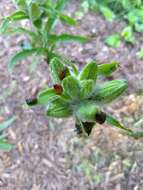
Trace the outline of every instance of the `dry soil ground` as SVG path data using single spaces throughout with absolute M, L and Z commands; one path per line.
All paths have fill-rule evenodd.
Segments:
M 7 63 L 11 55 L 19 49 L 19 44 L 26 38 L 17 36 L 13 37 L 0 36 L 0 116 L 7 118 L 14 115 L 18 118 L 9 130 L 8 128 L 9 140 L 16 146 L 8 153 L 0 153 L 0 190 L 143 190 L 143 139 L 137 140 L 121 135 L 119 131 L 108 126 L 97 126 L 93 131 L 89 139 L 79 139 L 74 132 L 74 122 L 72 119 L 66 120 L 53 120 L 45 117 L 41 110 L 35 109 L 32 110 L 21 105 L 25 101 L 25 97 L 30 95 L 35 92 L 37 86 L 46 84 L 49 80 L 49 74 L 47 66 L 44 62 L 40 61 L 36 70 L 31 73 L 29 67 L 30 59 L 22 62 L 17 65 L 12 75 L 7 72 Z M 116 60 L 121 62 L 120 68 L 112 77 L 124 78 L 128 80 L 129 88 L 122 98 L 105 109 L 114 114 L 121 121 L 127 126 L 139 128 L 143 130 L 143 123 L 142 119 L 143 109 L 143 97 L 139 92 L 143 87 L 143 62 L 137 59 L 136 53 L 142 45 L 143 39 L 143 35 L 136 34 L 137 40 L 133 46 L 122 43 L 119 48 L 113 49 L 106 46 L 103 41 L 106 36 L 120 30 L 126 24 L 121 22 L 116 22 L 111 23 L 106 21 L 99 15 L 92 13 L 88 13 L 79 21 L 77 27 L 57 26 L 57 32 L 67 30 L 72 33 L 92 36 L 92 41 L 84 45 L 78 44 L 62 44 L 58 50 L 68 56 L 80 66 L 90 59 L 95 59 L 100 63 Z M 0 0 L 0 16 L 7 15 L 14 9 L 10 0 Z M 73 1 L 67 9 L 72 12 L 74 12 L 78 4 Z

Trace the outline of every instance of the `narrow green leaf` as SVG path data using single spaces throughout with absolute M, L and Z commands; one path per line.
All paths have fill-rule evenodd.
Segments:
M 38 104 L 46 105 L 47 104 L 52 100 L 57 98 L 57 94 L 56 94 L 54 89 L 52 88 L 48 88 L 48 89 L 41 91 L 38 95 Z
M 141 131 L 134 131 L 128 128 L 127 128 L 118 121 L 117 119 L 110 115 L 106 115 L 106 121 L 108 124 L 120 129 L 123 130 L 124 134 L 125 134 L 132 137 L 137 138 L 135 139 L 142 138 L 143 136 L 143 132 Z
M 11 33 L 22 34 L 28 35 L 29 36 L 33 38 L 36 38 L 36 36 L 37 38 L 36 33 L 32 32 L 32 31 L 22 27 L 15 27 L 17 28 L 13 28 L 11 29 Z
M 26 16 L 26 13 L 23 11 L 17 11 L 13 13 L 9 16 L 5 18 L 11 21 L 17 21 L 25 19 L 28 19 L 29 18 L 27 14 Z
M 14 122 L 16 118 L 15 117 L 11 117 L 13 118 L 9 119 L 6 121 L 2 123 L 0 123 L 0 132 L 7 128 L 8 127 Z
M 88 38 L 83 36 L 73 35 L 65 33 L 64 33 L 60 35 L 49 35 L 50 40 L 53 42 L 53 41 L 58 42 L 70 41 L 74 41 L 78 42 L 83 43 L 87 42 L 89 39 Z
M 121 35 L 124 39 L 126 42 L 133 43 L 135 40 L 135 38 L 133 34 L 133 30 L 131 26 L 126 26 L 128 27 L 125 27 L 121 33 Z
M 0 34 L 4 34 L 9 26 L 9 22 L 11 22 L 7 19 L 4 19 L 1 24 L 0 27 Z
M 45 27 L 45 32 L 46 30 L 49 35 L 50 32 L 54 27 L 56 23 L 58 15 L 57 13 L 52 13 L 54 14 L 51 14 L 49 18 Z
M 114 62 L 102 64 L 100 65 L 98 65 L 98 75 L 103 75 L 108 76 L 112 74 L 119 66 L 119 62 L 115 62 L 114 60 Z
M 56 10 L 61 11 L 65 6 L 67 2 L 67 0 L 58 0 L 56 6 Z
M 135 132 L 128 132 L 124 133 L 130 136 L 136 138 L 134 139 L 142 138 L 143 136 L 143 132 L 139 131 Z
M 0 150 L 6 151 L 10 151 L 12 147 L 13 146 L 5 141 L 7 140 L 0 139 Z
M 91 94 L 93 90 L 94 82 L 93 80 L 85 80 L 81 82 L 80 97 L 80 98 L 84 99 L 89 97 Z
M 57 22 L 59 17 L 60 13 L 64 7 L 67 2 L 66 0 L 60 0 L 56 2 L 56 6 L 54 6 L 53 2 L 49 4 L 51 4 L 51 6 L 48 6 L 48 10 L 46 7 L 47 10 L 45 11 L 48 13 L 49 17 L 48 16 L 48 21 L 45 27 L 45 31 L 47 31 L 48 35 L 52 29 L 53 29 Z M 50 9 L 50 13 L 49 15 L 49 11 Z
M 65 78 L 62 83 L 63 85 L 64 92 L 72 98 L 70 99 L 78 99 L 80 95 L 80 86 L 78 81 L 75 77 L 71 76 L 69 76 Z
M 57 98 L 50 102 L 50 103 L 47 108 L 47 115 L 51 117 L 62 118 L 68 117 L 71 116 L 72 113 L 69 107 L 69 104 L 62 99 L 61 97 L 57 97 Z
M 38 54 L 42 54 L 44 50 L 45 49 L 38 48 L 33 49 L 23 50 L 19 52 L 15 55 L 14 55 L 10 61 L 10 62 L 8 66 L 9 73 L 10 72 L 14 71 L 13 70 L 14 65 L 19 61 L 20 61 L 28 57 L 28 56 L 32 56 L 30 55 L 37 53 Z
M 62 10 L 64 7 L 67 1 L 65 0 L 58 0 L 56 6 L 54 7 L 55 9 L 55 11 L 53 10 L 48 19 L 48 21 L 46 27 L 46 31 L 49 33 L 54 27 L 57 21 L 58 17 L 58 12 L 62 11 Z
M 97 75 L 97 65 L 95 61 L 93 61 L 84 66 L 83 70 L 81 72 L 79 78 L 80 76 L 80 80 L 86 80 L 90 79 L 96 81 Z
M 71 25 L 76 25 L 76 20 L 69 16 L 61 13 L 59 16 L 60 16 L 60 20 L 65 23 Z
M 130 133 L 132 133 L 132 130 L 123 126 L 124 125 L 120 124 L 120 122 L 116 119 L 110 115 L 106 115 L 106 122 L 111 125 L 118 128 Z
M 115 19 L 115 14 L 114 13 L 110 8 L 103 6 L 102 7 L 101 5 L 100 10 L 104 16 L 108 21 L 113 21 L 114 17 Z

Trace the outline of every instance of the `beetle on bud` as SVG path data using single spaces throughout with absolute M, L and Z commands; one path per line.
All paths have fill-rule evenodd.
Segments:
M 69 71 L 67 67 L 64 67 L 63 69 L 59 71 L 58 75 L 60 80 L 62 80 L 67 76 L 68 72 Z
M 53 86 L 56 94 L 59 95 L 61 95 L 63 91 L 63 89 L 61 85 L 59 84 L 54 84 L 54 86 Z

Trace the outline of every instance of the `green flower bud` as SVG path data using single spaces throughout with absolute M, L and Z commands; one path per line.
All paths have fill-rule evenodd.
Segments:
M 75 110 L 75 113 L 79 120 L 81 120 L 83 122 L 95 122 L 95 120 L 96 114 L 98 110 L 97 108 L 93 103 L 89 102 L 84 102 L 86 103 L 82 103 L 82 104 L 77 106 Z
M 127 88 L 127 86 L 128 86 L 126 81 L 124 80 L 114 80 L 112 81 L 106 82 L 102 85 L 97 87 L 98 88 L 95 88 L 94 92 L 91 98 L 91 99 L 96 101 L 97 102 L 105 104 L 108 103 L 112 102 L 114 100 L 124 92 Z

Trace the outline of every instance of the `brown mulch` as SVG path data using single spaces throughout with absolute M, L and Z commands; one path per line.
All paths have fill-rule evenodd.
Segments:
M 25 98 L 35 92 L 38 86 L 47 85 L 49 78 L 49 73 L 46 63 L 40 61 L 35 71 L 31 73 L 29 67 L 31 59 L 22 62 L 16 66 L 12 75 L 7 72 L 7 63 L 12 54 L 19 49 L 19 44 L 26 38 L 17 36 L 13 37 L 6 37 L 0 36 L 0 115 L 6 118 L 13 116 L 17 117 L 16 122 L 8 129 L 9 139 L 15 146 L 9 153 L 0 152 L 0 190 L 143 190 L 143 152 L 142 150 L 143 140 L 137 140 L 121 135 L 119 131 L 108 126 L 96 126 L 88 139 L 81 139 L 77 137 L 74 131 L 74 122 L 72 118 L 65 120 L 58 120 L 46 118 L 39 108 L 30 109 L 24 106 Z M 120 31 L 126 23 L 116 22 L 111 23 L 106 21 L 100 16 L 94 13 L 88 13 L 78 23 L 78 27 L 62 27 L 59 25 L 56 30 L 59 32 L 66 30 L 72 33 L 92 36 L 92 41 L 83 45 L 74 43 L 61 45 L 58 50 L 73 60 L 80 66 L 91 59 L 95 59 L 100 63 L 109 62 L 115 60 L 121 62 L 120 69 L 112 77 L 124 78 L 128 80 L 129 88 L 122 98 L 107 107 L 106 110 L 115 115 L 121 121 L 128 126 L 142 129 L 143 125 L 142 117 L 143 111 L 143 97 L 138 93 L 143 87 L 143 62 L 136 57 L 136 53 L 140 48 L 142 44 L 142 35 L 136 34 L 137 40 L 133 47 L 123 42 L 119 48 L 115 49 L 107 47 L 103 42 L 106 36 L 115 32 Z M 0 15 L 8 15 L 14 8 L 10 0 L 0 0 Z M 74 13 L 77 4 L 72 3 L 67 9 Z

